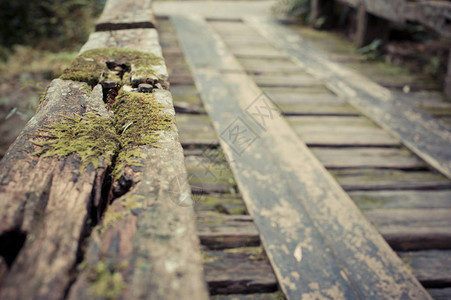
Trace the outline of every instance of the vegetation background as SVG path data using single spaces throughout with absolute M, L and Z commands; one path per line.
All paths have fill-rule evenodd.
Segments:
M 23 0 L 0 0 L 0 142 L 0 159 L 4 155 L 9 145 L 20 132 L 25 124 L 34 114 L 40 95 L 51 80 L 59 76 L 65 68 L 75 57 L 80 47 L 87 39 L 94 27 L 94 23 L 101 11 L 106 0 L 41 0 L 37 1 Z

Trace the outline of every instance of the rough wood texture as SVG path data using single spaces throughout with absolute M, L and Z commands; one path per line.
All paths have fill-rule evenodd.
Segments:
M 451 190 L 435 191 L 422 191 L 415 190 L 411 191 L 364 191 L 350 192 L 349 194 L 356 204 L 362 209 L 375 209 L 398 208 L 429 208 L 427 209 L 451 208 Z
M 403 251 L 410 250 L 433 249 L 451 249 L 451 209 L 377 209 L 364 212 L 368 218 L 378 229 L 387 241 L 394 249 Z
M 203 21 L 194 17 L 172 16 L 201 94 L 216 130 L 221 136 L 221 145 L 228 158 L 246 205 L 258 228 L 267 253 L 285 296 L 289 299 L 312 298 L 400 298 L 405 297 L 430 299 L 426 292 L 372 226 L 368 224 L 349 198 L 332 179 L 284 121 L 277 116 L 256 121 L 244 112 L 262 92 L 256 86 L 239 67 L 234 73 L 222 71 L 233 58 L 221 41 Z M 246 136 L 241 136 L 239 144 L 234 143 L 233 132 L 227 131 L 230 126 L 241 133 L 245 128 Z M 217 57 L 214 61 L 204 61 L 202 57 Z
M 410 171 L 394 170 L 372 169 L 344 169 L 342 170 L 331 170 L 331 174 L 335 177 L 342 187 L 347 191 L 384 190 L 420 190 L 443 189 L 451 189 L 451 181 L 439 174 L 432 173 L 427 171 Z
M 250 258 L 250 255 L 238 248 L 230 250 L 237 250 L 232 252 L 208 251 L 204 252 L 204 256 L 207 260 L 204 265 L 205 277 L 209 287 L 210 295 L 223 294 L 246 293 L 257 293 L 273 292 L 277 290 L 277 281 L 269 263 L 265 260 L 261 258 Z
M 322 164 L 328 169 L 349 168 L 365 168 L 400 169 L 415 169 L 425 167 L 424 163 L 417 158 L 413 156 L 406 150 L 386 148 L 311 148 L 312 151 Z
M 91 34 L 86 44 L 80 50 L 79 55 L 89 50 L 95 49 L 112 47 L 123 48 L 128 48 L 148 53 L 151 53 L 159 57 L 162 57 L 162 51 L 158 39 L 158 32 L 154 29 L 134 29 L 130 30 L 120 30 L 105 32 L 96 32 Z M 137 85 L 142 82 L 149 82 L 158 81 L 163 87 L 168 88 L 169 86 L 167 69 L 164 60 L 161 60 L 159 64 L 154 64 L 152 67 L 152 72 L 150 72 L 144 76 L 137 76 L 132 73 L 135 66 L 132 65 L 131 80 L 133 85 Z
M 413 271 L 415 275 L 424 286 L 428 288 L 437 288 L 448 287 L 451 283 L 451 250 L 445 250 L 441 251 L 435 250 L 431 250 L 429 251 L 401 252 L 397 253 L 401 258 Z
M 220 249 L 242 247 L 258 246 L 261 243 L 257 229 L 250 216 L 222 215 L 215 213 L 201 213 L 198 219 L 198 224 L 199 236 L 202 244 L 206 246 L 210 249 Z
M 152 8 L 152 0 L 141 0 L 137 1 L 133 0 L 108 0 L 100 17 L 95 26 L 95 31 L 108 31 L 125 29 L 144 28 L 155 28 L 155 21 Z
M 98 86 L 90 93 L 87 84 L 56 79 L 50 84 L 45 97 L 39 106 L 36 115 L 29 121 L 21 134 L 0 163 L 0 231 L 1 251 L 7 263 L 11 266 L 0 286 L 0 299 L 61 299 L 69 284 L 79 255 L 80 247 L 78 243 L 89 231 L 89 222 L 96 222 L 95 218 L 99 210 L 106 205 L 101 197 L 102 185 L 108 168 L 104 165 L 95 170 L 90 166 L 86 171 L 80 172 L 81 162 L 76 153 L 64 158 L 44 158 L 32 155 L 38 148 L 32 144 L 33 135 L 40 133 L 39 128 L 45 125 L 49 125 L 62 119 L 61 115 L 72 116 L 76 114 L 80 115 L 88 111 L 106 114 L 103 102 L 102 87 Z
M 451 135 L 447 127 L 440 122 L 418 110 L 404 99 L 396 97 L 386 89 L 357 73 L 332 62 L 326 55 L 301 38 L 295 33 L 269 20 L 263 20 L 255 18 L 247 18 L 246 22 L 258 30 L 260 34 L 266 37 L 281 49 L 298 60 L 299 64 L 318 78 L 323 80 L 329 89 L 346 99 L 382 127 L 400 139 L 408 148 L 433 167 L 451 179 Z
M 206 299 L 207 295 L 202 277 L 201 261 L 196 234 L 194 215 L 183 157 L 183 151 L 180 145 L 176 131 L 161 132 L 157 147 L 143 147 L 142 167 L 129 174 L 130 179 L 138 183 L 135 189 L 115 200 L 106 213 L 117 213 L 122 215 L 111 224 L 105 224 L 106 216 L 100 225 L 103 229 L 94 231 L 90 240 L 86 256 L 87 267 L 82 271 L 69 294 L 69 299 L 85 299 L 91 297 L 95 284 L 91 281 L 92 269 L 100 263 L 105 263 L 112 271 L 120 273 L 126 285 L 118 294 L 119 299 L 180 299 L 187 297 L 194 299 Z M 165 112 L 174 115 L 170 92 L 163 90 L 154 90 L 155 97 L 165 108 Z

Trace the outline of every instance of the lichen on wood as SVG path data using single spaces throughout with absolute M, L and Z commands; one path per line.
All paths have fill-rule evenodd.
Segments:
M 135 77 L 144 77 L 154 78 L 156 75 L 153 66 L 161 64 L 162 58 L 150 53 L 125 48 L 101 48 L 86 51 L 77 57 L 68 69 L 67 68 L 61 76 L 61 79 L 85 82 L 93 86 L 104 81 L 114 81 L 121 85 L 130 85 L 130 71 L 132 71 Z

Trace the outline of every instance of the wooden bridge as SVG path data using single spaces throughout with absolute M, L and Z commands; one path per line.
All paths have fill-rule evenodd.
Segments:
M 412 101 L 341 65 L 293 31 L 265 15 L 272 2 L 164 2 L 108 0 L 94 32 L 64 75 L 50 84 L 35 115 L 0 162 L 0 299 L 241 299 L 451 299 L 451 139 L 450 126 L 412 105 Z

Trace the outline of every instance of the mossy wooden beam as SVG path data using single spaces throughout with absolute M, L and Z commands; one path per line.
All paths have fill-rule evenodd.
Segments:
M 134 0 L 108 0 L 100 17 L 95 26 L 96 31 L 105 31 L 140 28 L 155 28 L 155 19 L 153 15 L 152 4 L 152 0 L 142 0 L 138 1 Z
M 133 51 L 145 53 L 149 58 L 152 57 L 152 64 L 135 63 L 131 60 L 127 62 L 131 64 L 130 80 L 134 86 L 144 82 L 158 82 L 165 88 L 169 87 L 167 68 L 164 61 L 158 39 L 158 32 L 154 29 L 132 29 L 130 30 L 119 30 L 112 32 L 96 32 L 91 34 L 87 42 L 80 51 L 80 56 L 85 56 L 89 53 L 94 54 L 98 52 L 102 52 L 104 48 L 118 49 L 116 50 L 110 50 L 109 56 L 113 60 L 121 57 L 120 53 L 124 51 Z M 128 49 L 126 50 L 119 50 L 121 49 Z M 123 55 L 122 57 L 128 57 Z
M 105 152 L 104 159 L 100 159 L 96 169 L 91 164 L 81 172 L 82 162 L 76 153 L 61 157 L 46 158 L 32 154 L 41 148 L 32 142 L 46 139 L 39 136 L 47 134 L 42 131 L 46 125 L 51 125 L 66 119 L 62 115 L 71 117 L 89 112 L 108 116 L 102 100 L 102 90 L 100 86 L 95 87 L 92 92 L 86 83 L 67 81 L 57 79 L 51 83 L 45 96 L 39 106 L 36 114 L 27 124 L 24 130 L 8 151 L 0 164 L 0 213 L 2 221 L 0 227 L 0 249 L 14 249 L 15 253 L 7 255 L 8 270 L 0 284 L 0 299 L 61 299 L 72 279 L 71 274 L 78 258 L 80 247 L 78 243 L 89 230 L 89 222 L 95 222 L 91 216 L 104 205 L 101 198 L 102 183 L 107 173 L 107 166 L 105 160 L 111 159 L 111 153 Z
M 127 167 L 124 171 L 128 181 L 133 181 L 136 185 L 132 190 L 114 201 L 107 211 L 102 221 L 94 231 L 89 242 L 84 266 L 69 295 L 69 299 L 88 299 L 94 297 L 106 297 L 109 290 L 98 282 L 104 277 L 91 275 L 100 262 L 108 265 L 110 274 L 116 273 L 122 279 L 115 283 L 110 282 L 107 286 L 113 289 L 123 285 L 111 298 L 130 299 L 182 299 L 187 297 L 191 299 L 206 299 L 205 285 L 202 280 L 201 259 L 198 249 L 198 241 L 195 235 L 194 217 L 188 184 L 183 184 L 187 180 L 182 151 L 176 130 L 160 131 L 160 137 L 154 146 L 140 146 L 141 156 L 138 167 Z M 174 117 L 174 112 L 170 92 L 161 89 L 155 91 L 155 97 L 163 107 L 163 113 L 169 113 Z M 178 205 L 181 197 L 187 205 Z

